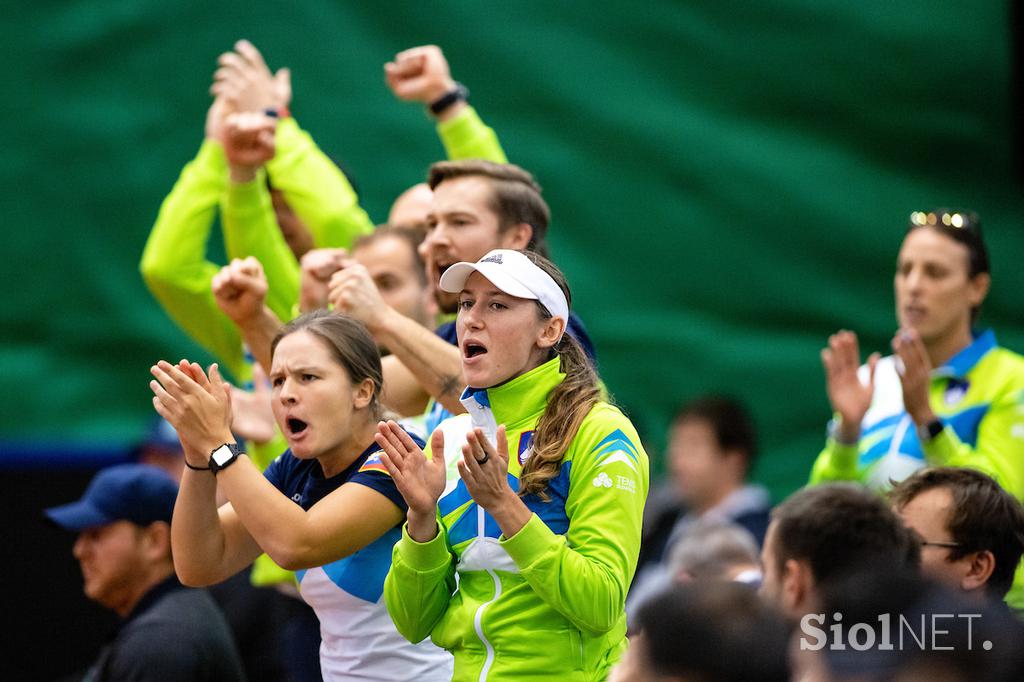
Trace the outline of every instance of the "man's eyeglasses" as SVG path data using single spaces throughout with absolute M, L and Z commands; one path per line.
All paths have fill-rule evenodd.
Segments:
M 930 546 L 946 548 L 957 548 L 961 546 L 961 543 L 955 542 L 932 541 L 922 540 L 921 539 L 920 544 L 923 547 Z

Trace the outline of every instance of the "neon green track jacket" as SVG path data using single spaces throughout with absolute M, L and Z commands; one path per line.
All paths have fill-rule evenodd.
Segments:
M 503 538 L 495 520 L 473 501 L 455 469 L 467 431 L 480 426 L 493 441 L 499 424 L 506 424 L 509 453 L 509 484 L 515 489 L 536 425 L 546 406 L 548 393 L 564 379 L 557 358 L 501 386 L 485 390 L 467 390 L 462 399 L 469 412 L 446 420 L 438 427 L 443 430 L 450 481 L 438 504 L 439 534 L 429 543 L 416 543 L 405 532 L 393 551 L 392 567 L 385 582 L 385 601 L 399 632 L 415 643 L 429 636 L 436 644 L 453 652 L 455 660 L 454 680 L 603 680 L 626 646 L 624 602 L 636 565 L 640 543 L 642 515 L 649 484 L 648 458 L 630 421 L 616 407 L 600 402 L 588 414 L 564 456 L 561 470 L 548 484 L 548 503 L 533 494 L 522 498 L 534 515 L 514 537 Z
M 251 380 L 251 368 L 244 355 L 241 337 L 235 325 L 218 309 L 209 284 L 221 266 L 206 260 L 207 245 L 220 204 L 226 251 L 229 258 L 255 256 L 261 261 L 268 280 L 267 304 L 282 320 L 290 320 L 299 293 L 299 266 L 277 226 L 263 172 L 251 183 L 229 183 L 227 165 L 222 146 L 206 139 L 195 159 L 186 165 L 172 191 L 164 201 L 143 253 L 140 268 L 144 281 L 171 318 L 242 383 Z M 358 236 L 371 232 L 374 225 L 358 203 L 356 193 L 340 171 L 291 117 L 278 123 L 276 153 L 265 169 L 295 212 L 311 231 L 316 247 L 348 247 Z M 478 158 L 507 162 L 494 131 L 485 125 L 470 106 L 454 118 L 436 126 L 450 159 Z

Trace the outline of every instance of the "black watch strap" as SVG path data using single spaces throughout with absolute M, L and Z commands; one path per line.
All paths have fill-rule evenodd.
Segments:
M 923 443 L 929 442 L 938 436 L 944 428 L 943 422 L 937 418 L 918 428 L 918 434 L 919 440 Z
M 226 443 L 214 449 L 211 453 L 209 463 L 209 467 L 214 475 L 234 463 L 240 455 L 245 454 L 245 451 L 236 443 Z
M 454 88 L 441 97 L 430 104 L 429 109 L 435 116 L 439 115 L 452 105 L 459 101 L 468 101 L 469 95 L 469 91 L 463 84 L 456 82 Z

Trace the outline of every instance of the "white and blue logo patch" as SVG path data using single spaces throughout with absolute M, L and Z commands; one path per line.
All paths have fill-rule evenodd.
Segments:
M 518 445 L 518 459 L 520 466 L 523 466 L 532 452 L 532 441 L 535 431 L 532 430 L 521 433 Z
M 617 462 L 624 462 L 634 473 L 639 473 L 639 456 L 636 448 L 625 434 L 621 430 L 617 429 L 596 445 L 594 452 L 598 455 L 597 466 L 602 467 Z
M 957 404 L 963 399 L 967 392 L 969 385 L 967 381 L 961 380 L 951 379 L 948 384 L 944 392 L 944 401 L 947 406 L 952 406 Z

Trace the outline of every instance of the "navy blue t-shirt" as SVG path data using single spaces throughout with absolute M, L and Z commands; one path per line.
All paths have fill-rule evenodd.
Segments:
M 345 483 L 352 482 L 364 485 L 384 495 L 403 511 L 407 511 L 407 505 L 379 458 L 380 447 L 374 442 L 343 471 L 325 479 L 322 467 L 316 459 L 304 460 L 297 458 L 288 449 L 266 468 L 264 475 L 273 485 L 305 510 L 309 510 L 312 506 Z M 418 436 L 408 434 L 421 449 L 426 445 Z
M 575 313 L 570 311 L 568 320 L 566 330 L 572 337 L 578 341 L 591 362 L 596 364 L 596 351 L 590 338 L 582 321 Z M 454 321 L 450 321 L 440 326 L 435 331 L 436 335 L 452 345 L 458 345 L 456 326 Z

